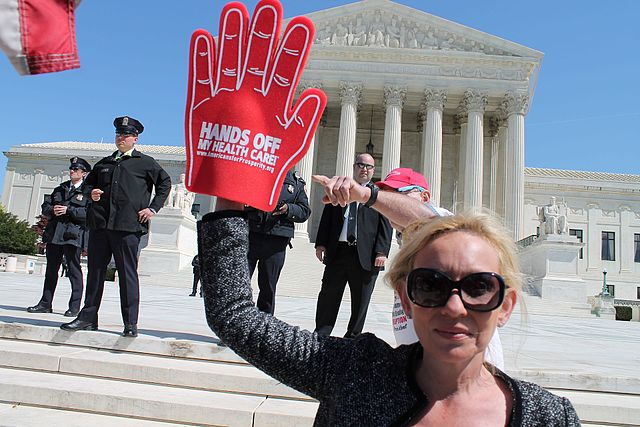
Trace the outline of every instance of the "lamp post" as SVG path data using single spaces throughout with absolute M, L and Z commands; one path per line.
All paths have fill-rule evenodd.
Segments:
M 610 296 L 606 282 L 606 278 L 607 272 L 606 268 L 604 269 L 603 270 L 603 282 L 602 295 L 603 297 L 608 296 Z

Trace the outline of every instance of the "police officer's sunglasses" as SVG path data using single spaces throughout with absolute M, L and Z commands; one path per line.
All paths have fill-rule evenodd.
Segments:
M 83 172 L 86 171 L 82 168 L 76 167 L 70 167 L 69 170 L 72 171 L 76 172 L 79 171 Z
M 497 309 L 503 303 L 506 286 L 504 279 L 499 274 L 491 272 L 482 272 L 470 274 L 458 281 L 453 281 L 443 273 L 433 269 L 425 268 L 418 268 L 410 272 L 407 279 L 407 293 L 410 300 L 415 304 L 422 307 L 431 308 L 445 306 L 455 289 L 465 308 L 473 311 L 486 312 Z

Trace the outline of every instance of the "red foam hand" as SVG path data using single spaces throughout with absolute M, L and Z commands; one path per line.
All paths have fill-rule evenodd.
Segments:
M 237 2 L 227 4 L 221 14 L 217 51 L 215 42 L 210 33 L 201 29 L 195 31 L 191 38 L 189 79 L 185 120 L 187 166 L 186 185 L 189 191 L 217 196 L 256 207 L 269 212 L 275 208 L 286 172 L 302 158 L 308 149 L 326 104 L 326 96 L 319 89 L 306 89 L 293 106 L 296 88 L 305 65 L 314 36 L 313 23 L 306 17 L 292 18 L 280 41 L 279 34 L 282 17 L 282 7 L 277 0 L 262 0 L 257 5 L 250 23 L 245 5 Z

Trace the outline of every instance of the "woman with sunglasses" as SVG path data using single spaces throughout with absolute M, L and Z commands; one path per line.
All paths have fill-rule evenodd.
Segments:
M 567 399 L 556 396 L 533 384 L 513 379 L 484 361 L 484 351 L 497 327 L 506 323 L 516 304 L 521 285 L 516 265 L 514 244 L 494 220 L 482 215 L 444 217 L 414 225 L 404 234 L 405 242 L 386 277 L 401 296 L 404 308 L 413 318 L 419 342 L 394 348 L 372 334 L 366 333 L 352 339 L 323 336 L 292 326 L 258 310 L 253 303 L 247 264 L 248 228 L 241 204 L 218 199 L 216 212 L 206 215 L 199 226 L 199 246 L 207 321 L 216 334 L 240 356 L 278 380 L 320 401 L 314 425 L 424 425 L 569 426 L 580 425 L 575 410 Z

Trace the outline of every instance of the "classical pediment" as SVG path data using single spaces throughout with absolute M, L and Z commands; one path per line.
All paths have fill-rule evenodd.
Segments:
M 422 51 L 449 51 L 470 52 L 494 56 L 523 57 L 542 58 L 542 53 L 537 51 L 480 31 L 458 24 L 416 9 L 387 0 L 362 0 L 355 3 L 307 14 L 316 26 L 315 46 L 354 47 L 376 49 L 408 49 Z

